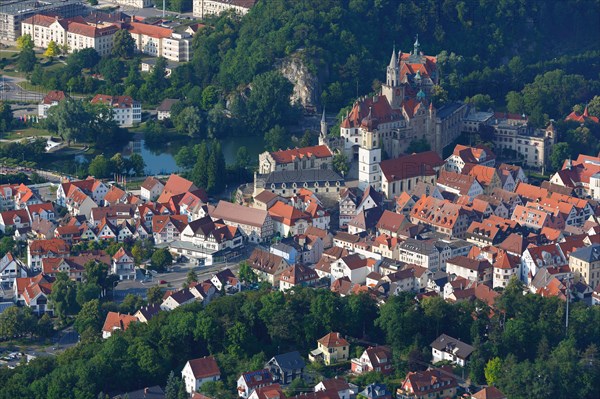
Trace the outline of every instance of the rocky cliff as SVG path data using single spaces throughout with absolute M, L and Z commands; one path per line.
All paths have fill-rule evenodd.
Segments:
M 290 100 L 293 103 L 299 102 L 307 111 L 315 111 L 319 102 L 319 98 L 321 89 L 318 77 L 310 71 L 305 62 L 301 52 L 296 52 L 291 55 L 279 61 L 277 68 L 294 86 L 292 95 Z

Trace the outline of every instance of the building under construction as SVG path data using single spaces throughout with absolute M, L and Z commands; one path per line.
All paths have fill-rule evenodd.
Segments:
M 13 44 L 20 35 L 21 31 L 21 21 L 36 14 L 41 14 L 68 18 L 76 16 L 83 16 L 89 13 L 89 9 L 82 0 L 10 0 L 6 1 L 0 1 L 0 41 L 5 44 Z

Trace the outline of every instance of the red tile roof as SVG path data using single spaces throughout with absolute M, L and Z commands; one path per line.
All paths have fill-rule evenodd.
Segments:
M 191 191 L 199 189 L 192 182 L 186 179 L 175 174 L 171 174 L 164 187 L 163 191 L 157 201 L 159 203 L 163 204 L 168 203 L 170 199 L 173 195 L 177 195 L 182 194 L 188 191 Z
M 170 29 L 138 22 L 130 22 L 124 26 L 131 34 L 139 35 L 143 35 L 161 39 L 170 37 L 173 31 Z
M 599 118 L 595 116 L 589 115 L 588 109 L 587 105 L 582 114 L 578 114 L 578 113 L 574 111 L 568 115 L 565 119 L 567 121 L 572 121 L 581 123 L 590 122 L 598 124 L 600 122 Z
M 348 341 L 342 337 L 339 332 L 331 332 L 326 335 L 318 340 L 318 342 L 327 348 L 333 348 L 338 347 L 349 346 Z
M 444 165 L 444 161 L 440 157 L 435 151 L 428 151 L 420 153 L 416 153 L 398 158 L 382 161 L 380 164 L 381 171 L 389 182 L 394 181 L 423 176 L 434 176 L 436 173 L 436 169 Z
M 128 328 L 131 323 L 139 321 L 136 317 L 128 314 L 121 314 L 117 312 L 109 312 L 106 317 L 102 330 L 102 331 L 112 333 L 114 329 L 119 329 L 124 331 Z
M 194 377 L 198 379 L 206 378 L 220 375 L 220 370 L 216 361 L 213 356 L 208 356 L 203 358 L 193 359 L 188 361 L 192 370 Z
M 323 158 L 332 157 L 333 155 L 327 146 L 323 145 L 315 146 L 292 149 L 278 151 L 270 153 L 277 163 L 282 164 L 294 162 L 296 159 L 311 158 L 313 157 L 318 158 Z
M 59 102 L 65 99 L 65 95 L 63 91 L 57 90 L 52 90 L 48 92 L 48 94 L 43 98 L 42 102 L 43 104 L 50 105 L 55 102 Z

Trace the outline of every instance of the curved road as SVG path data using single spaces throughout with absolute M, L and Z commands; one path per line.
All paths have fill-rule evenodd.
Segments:
M 38 102 L 42 100 L 46 93 L 41 93 L 29 91 L 22 89 L 18 84 L 27 80 L 24 78 L 8 76 L 4 76 L 0 81 L 0 100 L 19 101 L 29 101 Z

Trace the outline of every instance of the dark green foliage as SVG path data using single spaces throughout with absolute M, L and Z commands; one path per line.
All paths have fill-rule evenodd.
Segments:
M 425 138 L 421 138 L 423 139 L 415 140 L 411 141 L 408 148 L 407 149 L 407 153 L 416 153 L 423 152 L 431 150 L 431 148 L 428 142 Z
M 20 72 L 31 72 L 34 68 L 37 62 L 34 50 L 28 47 L 26 47 L 21 50 L 19 54 L 17 63 L 17 67 Z
M 113 44 L 112 53 L 119 57 L 125 58 L 129 58 L 133 56 L 136 46 L 135 42 L 128 30 L 124 29 L 119 29 L 115 34 L 113 38 Z
M 152 269 L 159 271 L 163 271 L 171 264 L 173 259 L 171 253 L 166 248 L 162 248 L 155 251 L 151 257 L 151 265 Z
M 333 168 L 335 171 L 343 176 L 349 171 L 350 165 L 348 160 L 344 153 L 337 153 L 334 155 L 333 162 Z
M 0 104 L 0 132 L 5 132 L 10 131 L 13 125 L 13 115 L 12 110 L 9 104 L 3 101 Z

